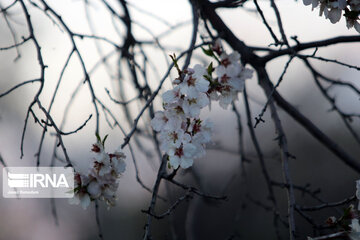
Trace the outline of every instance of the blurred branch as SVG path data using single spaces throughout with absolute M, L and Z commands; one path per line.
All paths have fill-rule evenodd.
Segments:
M 308 49 L 313 48 L 325 47 L 341 43 L 346 43 L 359 42 L 360 38 L 359 34 L 354 36 L 341 36 L 318 41 L 309 42 L 305 43 L 299 43 L 286 49 L 275 51 L 270 53 L 266 56 L 260 59 L 266 63 L 266 62 L 284 55 L 292 54 L 293 52 L 297 52 Z
M 356 196 L 354 195 L 350 197 L 337 202 L 328 202 L 315 206 L 310 206 L 312 207 L 306 206 L 298 206 L 299 209 L 303 211 L 316 211 L 321 210 L 326 208 L 335 207 L 347 204 L 352 202 L 356 200 L 357 200 Z

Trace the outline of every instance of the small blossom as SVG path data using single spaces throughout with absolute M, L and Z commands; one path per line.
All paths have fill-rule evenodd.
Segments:
M 222 87 L 221 93 L 219 97 L 219 104 L 223 109 L 227 109 L 230 104 L 235 100 L 237 99 L 237 92 L 232 89 L 228 87 L 224 87 L 223 89 Z
M 110 154 L 111 160 L 111 165 L 113 169 L 114 169 L 117 174 L 121 174 L 125 172 L 126 168 L 126 164 L 124 160 L 126 157 L 126 156 L 123 152 L 117 151 L 113 154 Z
M 155 117 L 151 120 L 151 124 L 154 130 L 158 132 L 159 132 L 164 129 L 167 130 L 173 130 L 177 129 L 181 126 L 182 118 L 183 111 L 181 107 L 176 104 L 167 105 L 167 107 L 171 110 L 163 112 L 161 111 L 155 113 Z
M 253 70 L 252 70 L 248 68 L 243 68 L 243 69 L 240 73 L 240 79 L 244 80 L 252 78 L 253 74 Z
M 181 95 L 180 91 L 180 87 L 178 86 L 177 85 L 174 89 L 166 91 L 162 96 L 164 103 L 168 104 L 173 103 L 180 101 Z
M 87 186 L 87 190 L 88 192 L 94 199 L 99 197 L 101 194 L 101 187 L 100 183 L 96 180 L 92 180 L 94 181 L 91 181 L 89 185 Z
M 196 153 L 197 149 L 196 146 L 190 143 L 186 143 L 178 148 L 173 148 L 168 151 L 170 163 L 175 169 L 180 166 L 185 169 L 190 167 L 193 163 L 193 158 Z
M 195 118 L 199 116 L 200 112 L 201 109 L 205 107 L 209 104 L 209 100 L 208 96 L 204 93 L 198 93 L 196 97 L 192 98 L 186 98 L 184 101 L 182 106 L 184 111 L 185 115 Z
M 183 129 L 177 129 L 179 130 L 171 131 L 165 131 L 161 132 L 160 136 L 161 144 L 160 146 L 162 151 L 163 151 L 167 152 L 169 149 L 174 147 L 177 148 L 181 146 L 181 144 L 185 143 L 190 142 L 191 138 L 191 136 L 187 133 L 185 133 Z
M 337 220 L 336 217 L 332 216 L 330 217 L 326 220 L 326 223 L 331 226 L 335 224 Z
M 102 154 L 101 158 L 95 158 L 98 160 L 94 162 L 94 167 L 97 171 L 97 173 L 101 176 L 105 175 L 106 174 L 110 173 L 112 168 L 111 167 L 110 158 L 108 154 L 107 153 L 103 153 L 105 154 Z
M 160 111 L 158 112 L 156 112 L 154 117 L 151 121 L 151 125 L 154 130 L 159 132 L 160 131 L 161 131 L 164 126 L 168 121 L 168 119 L 165 115 L 164 112 Z
M 202 122 L 200 121 L 196 121 L 192 126 L 192 133 L 194 134 L 193 139 L 193 141 L 198 143 L 203 144 L 207 143 L 211 141 L 211 137 L 213 129 L 213 123 L 208 119 L 206 119 L 206 120 Z
M 354 218 L 354 220 L 353 218 L 350 225 L 349 225 L 351 229 L 351 232 L 349 234 L 350 239 L 353 240 L 360 240 L 360 227 L 359 220 Z
M 89 206 L 89 205 L 91 201 L 90 197 L 88 193 L 80 192 L 82 193 L 75 194 L 74 197 L 69 199 L 69 203 L 73 205 L 79 205 L 79 203 L 84 210 Z
M 238 67 L 234 65 L 230 65 L 230 66 L 226 68 L 223 66 L 219 66 L 216 70 L 218 78 L 218 81 L 223 85 L 227 85 L 231 86 L 234 90 L 241 91 L 243 90 L 244 86 L 244 79 L 242 79 L 240 78 L 241 66 Z
M 197 96 L 199 92 L 203 92 L 201 93 L 207 92 L 207 91 L 209 87 L 209 83 L 204 77 L 207 73 L 205 68 L 198 64 L 192 69 L 188 70 L 189 74 L 186 75 L 183 82 L 179 84 L 180 90 L 181 93 L 191 98 L 193 98 Z

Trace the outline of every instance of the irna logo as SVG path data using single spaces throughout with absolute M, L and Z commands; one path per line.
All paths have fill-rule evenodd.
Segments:
M 64 187 L 68 188 L 70 186 L 69 185 L 64 174 L 60 174 L 60 175 L 53 173 L 52 175 L 48 174 L 14 174 L 9 172 L 8 175 L 8 186 L 12 188 L 17 188 L 21 187 L 26 188 L 36 188 L 40 187 L 44 188 L 50 186 L 55 188 Z
M 6 198 L 72 198 L 74 194 L 74 170 L 70 167 L 65 168 L 63 167 L 7 167 L 3 169 L 3 196 Z

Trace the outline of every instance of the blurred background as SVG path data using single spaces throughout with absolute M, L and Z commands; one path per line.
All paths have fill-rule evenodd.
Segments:
M 193 168 L 179 172 L 178 180 L 197 187 L 207 193 L 227 196 L 229 200 L 222 202 L 205 201 L 196 196 L 190 201 L 181 204 L 169 217 L 153 221 L 153 239 L 174 239 L 174 234 L 180 239 L 275 239 L 272 213 L 255 204 L 255 200 L 270 205 L 264 179 L 247 128 L 242 94 L 236 104 L 242 118 L 244 136 L 245 156 L 252 161 L 241 164 L 238 152 L 239 141 L 235 114 L 231 109 L 223 110 L 214 102 L 211 112 L 207 109 L 202 112 L 202 116 L 211 118 L 214 123 L 213 143 L 209 148 L 205 157 L 195 161 Z M 97 230 L 93 203 L 86 211 L 75 205 L 69 205 L 67 199 L 55 199 L 59 222 L 57 226 L 51 213 L 50 199 L 0 199 L 0 239 L 36 240 L 41 239 L 97 239 Z M 190 45 L 192 26 L 192 10 L 188 1 L 178 0 L 169 1 L 161 0 L 128 0 L 128 4 L 133 23 L 133 32 L 137 40 L 148 41 L 163 33 L 167 33 L 158 41 L 166 50 L 166 55 L 154 44 L 143 45 L 157 72 L 150 70 L 149 84 L 154 90 L 168 68 L 168 54 L 183 52 Z M 288 139 L 291 154 L 296 156 L 290 166 L 294 184 L 301 186 L 310 185 L 309 190 L 321 189 L 320 198 L 328 202 L 341 200 L 355 193 L 355 180 L 360 178 L 356 172 L 350 169 L 283 112 L 279 111 Z M 329 111 L 331 107 L 315 86 L 311 74 L 300 60 L 293 60 L 279 89 L 283 96 L 357 160 L 360 152 L 359 146 L 349 133 L 337 113 Z M 34 166 L 42 130 L 30 117 L 24 144 L 24 157 L 20 160 L 20 142 L 27 109 L 39 87 L 37 82 L 22 87 L 0 99 L 0 154 L 9 166 Z M 127 170 L 120 180 L 117 205 L 109 210 L 101 203 L 100 213 L 105 239 L 141 239 L 147 216 L 140 211 L 149 207 L 151 195 L 138 184 L 129 151 L 125 148 L 127 156 Z M 113 52 L 113 46 L 93 39 L 78 39 L 77 44 L 89 71 L 95 67 L 100 58 L 99 47 L 104 55 L 110 55 L 106 64 L 102 64 L 92 72 L 91 77 L 96 94 L 116 115 L 126 131 L 130 130 L 123 109 L 111 101 L 105 90 L 109 89 L 112 96 L 118 100 L 122 91 L 117 80 L 121 78 L 126 100 L 137 95 L 125 66 L 119 73 L 117 65 L 125 65 Z M 49 0 L 48 4 L 57 11 L 75 33 L 102 35 L 121 45 L 127 29 L 114 19 L 101 1 Z M 47 108 L 53 94 L 59 75 L 72 48 L 68 37 L 62 28 L 53 22 L 37 8 L 27 5 L 47 67 L 45 85 L 40 99 Z M 331 23 L 300 1 L 278 0 L 278 4 L 287 36 L 297 36 L 300 42 L 313 41 L 343 35 L 356 35 L 355 30 L 348 30 L 343 20 L 336 24 Z M 74 130 L 84 122 L 94 111 L 88 87 L 82 83 L 84 76 L 77 56 L 73 56 L 65 73 L 52 110 L 53 119 L 59 124 L 63 121 L 65 109 L 75 89 L 81 86 L 66 116 L 64 131 Z M 38 78 L 40 73 L 34 46 L 30 41 L 16 49 L 0 52 L 0 93 L 23 81 Z M 243 8 L 218 10 L 219 14 L 237 36 L 251 46 L 267 47 L 273 41 L 255 10 L 253 3 L 249 1 Z M 64 141 L 71 159 L 77 169 L 86 172 L 92 159 L 91 146 L 95 141 L 95 117 L 77 134 L 64 136 Z M 256 132 L 265 155 L 266 163 L 274 181 L 282 182 L 281 163 L 275 133 L 269 112 L 265 112 L 264 122 L 258 125 Z M 139 136 L 143 149 L 134 147 L 141 177 L 147 186 L 153 187 L 159 163 L 153 145 L 145 138 Z M 360 65 L 360 49 L 358 43 L 336 45 L 319 49 L 317 55 L 346 62 L 353 65 Z M 351 82 L 360 88 L 358 71 L 329 63 L 323 63 L 315 60 L 311 63 L 326 76 Z M 331 92 L 344 112 L 359 112 L 359 97 L 346 88 L 334 88 Z M 22 11 L 18 4 L 6 13 L 18 41 L 28 35 L 26 22 Z M 253 118 L 260 113 L 266 99 L 255 77 L 247 82 Z M 118 128 L 111 129 L 101 111 L 100 131 L 102 135 L 109 134 L 106 145 L 107 151 L 112 152 L 122 144 L 124 137 Z M 169 196 L 170 202 L 158 201 L 156 212 L 165 212 L 171 203 L 184 194 L 184 190 L 162 183 L 160 194 Z M 49 166 L 56 137 L 47 133 L 41 155 L 41 166 Z M 282 57 L 268 63 L 267 67 L 271 80 L 276 83 L 289 57 Z M 0 47 L 13 45 L 13 37 L 3 15 L 0 15 Z M 332 209 L 310 214 L 316 222 L 322 223 L 330 216 L 339 216 L 339 211 Z M 276 19 L 268 1 L 258 1 L 277 34 Z M 302 236 L 312 235 L 312 228 L 305 220 L 297 215 L 298 232 Z M 277 188 L 276 193 L 285 219 L 287 201 L 285 189 Z M 308 196 L 296 193 L 297 204 L 312 205 L 319 203 Z M 200 62 L 210 62 L 200 51 L 196 50 L 190 66 Z M 135 101 L 130 104 L 132 118 L 136 116 L 143 103 Z M 174 69 L 170 78 L 166 80 L 163 90 L 169 89 L 176 74 Z M 142 127 L 149 127 L 149 118 L 146 113 L 140 123 Z M 108 1 L 121 15 L 122 10 L 117 1 Z M 155 100 L 155 109 L 161 110 L 161 98 Z M 12 1 L 0 0 L 1 7 L 8 6 Z M 352 124 L 357 131 L 360 126 L 356 118 Z M 288 231 L 283 228 L 282 234 L 285 239 Z M 204 30 L 200 22 L 200 32 Z M 312 50 L 303 53 L 311 54 Z

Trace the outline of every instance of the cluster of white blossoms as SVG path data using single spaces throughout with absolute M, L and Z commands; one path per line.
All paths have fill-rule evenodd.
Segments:
M 354 240 L 360 240 L 360 226 L 359 221 L 355 216 L 351 205 L 347 210 L 350 211 L 349 216 L 347 216 L 351 218 L 350 220 L 350 224 L 348 225 L 342 225 L 341 228 L 346 228 L 344 229 L 347 236 L 346 240 L 347 239 Z M 315 238 L 307 237 L 307 240 L 324 239 L 343 239 L 343 237 L 336 238 L 336 237 L 329 235 L 318 238 Z M 338 221 L 341 221 L 341 219 L 337 219 L 334 217 L 330 217 L 327 221 L 328 224 L 333 227 L 337 225 L 331 225 L 334 224 Z M 340 233 L 344 233 L 343 230 L 342 232 L 338 232 Z
M 343 214 L 341 217 L 337 218 L 334 216 L 329 217 L 326 221 L 326 224 L 332 229 L 336 229 L 340 232 L 336 232 L 339 234 L 342 234 L 337 236 L 342 239 L 345 237 L 346 239 L 355 240 L 360 240 L 360 232 L 359 215 L 353 204 L 350 204 L 349 206 L 343 209 Z M 326 236 L 319 237 L 317 238 L 307 237 L 307 240 L 324 239 L 339 239 L 337 238 L 336 237 L 336 233 L 332 234 L 330 234 Z M 359 179 L 356 183 L 357 187 L 356 195 L 359 200 L 359 190 L 360 180 Z
M 320 6 L 320 16 L 324 15 L 328 19 L 334 24 L 338 22 L 343 15 L 346 19 L 347 28 L 355 27 L 356 31 L 360 33 L 360 25 L 359 21 L 360 7 L 360 0 L 303 0 L 304 5 L 312 5 L 312 9 L 317 8 L 315 7 Z
M 222 108 L 226 109 L 231 102 L 237 99 L 238 92 L 243 91 L 245 79 L 252 77 L 252 70 L 243 67 L 240 61 L 240 54 L 236 52 L 229 55 L 224 52 L 219 40 L 208 50 L 203 50 L 206 54 L 215 58 L 219 64 L 215 69 L 211 63 L 207 68 L 198 64 L 181 72 L 174 57 L 173 60 L 180 76 L 173 81 L 174 88 L 165 92 L 162 96 L 164 111 L 156 112 L 154 117 L 151 121 L 152 128 L 159 133 L 161 144 L 159 148 L 168 155 L 170 165 L 176 170 L 179 166 L 184 168 L 192 167 L 194 159 L 199 158 L 205 155 L 205 145 L 211 141 L 213 125 L 209 119 L 203 120 L 200 117 L 200 113 L 203 108 L 210 105 L 210 100 L 218 100 Z M 217 77 L 212 77 L 214 71 Z
M 253 71 L 243 66 L 240 61 L 240 55 L 237 51 L 229 55 L 224 51 L 220 41 L 216 41 L 209 54 L 215 57 L 215 53 L 220 57 L 217 60 L 219 64 L 215 70 L 216 74 L 216 78 L 210 78 L 211 86 L 208 92 L 211 100 L 218 100 L 221 107 L 227 109 L 228 105 L 233 101 L 237 100 L 238 93 L 244 90 L 245 80 L 251 78 Z
M 119 178 L 126 168 L 125 159 L 126 157 L 124 153 L 120 151 L 116 151 L 113 153 L 106 153 L 104 149 L 104 141 L 97 140 L 99 141 L 94 144 L 91 150 L 95 155 L 89 174 L 75 173 L 75 179 L 74 183 L 75 187 L 74 192 L 74 198 L 70 199 L 70 204 L 81 204 L 82 208 L 86 209 L 89 205 L 91 201 L 98 200 L 104 201 L 108 207 L 114 206 L 116 199 L 116 192 L 118 188 L 118 182 Z

